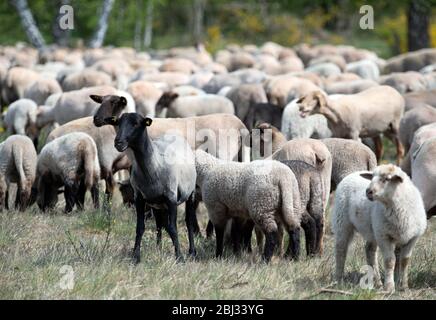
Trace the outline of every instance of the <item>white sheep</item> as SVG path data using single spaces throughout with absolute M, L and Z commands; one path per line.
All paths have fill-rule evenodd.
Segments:
M 28 137 L 19 135 L 14 135 L 7 138 L 4 142 L 0 144 L 0 212 L 4 207 L 8 208 L 8 190 L 11 183 L 17 183 L 18 187 L 17 196 L 15 206 L 21 210 L 25 209 L 29 203 L 31 194 L 31 189 L 35 179 L 37 154 L 32 142 Z
M 311 115 L 307 117 L 303 118 L 300 116 L 299 107 L 297 103 L 298 99 L 295 99 L 286 105 L 283 112 L 281 130 L 288 140 L 299 138 L 329 138 L 332 134 L 328 126 L 327 120 L 325 116 L 318 114 Z
M 36 125 L 37 110 L 37 106 L 35 102 L 29 99 L 19 99 L 10 105 L 5 115 L 4 122 L 7 129 L 8 134 L 12 135 L 13 134 L 25 135 L 32 126 Z
M 86 191 L 90 191 L 95 208 L 99 205 L 98 183 L 100 179 L 100 170 L 97 147 L 94 141 L 88 134 L 81 132 L 73 132 L 60 137 L 46 144 L 42 149 L 38 157 L 37 170 L 37 188 L 38 192 L 37 199 L 38 206 L 44 211 L 55 206 L 57 202 L 58 189 L 65 185 L 65 196 L 66 204 L 65 211 L 70 212 L 76 203 L 81 210 L 83 208 L 85 195 Z
M 198 149 L 196 153 L 197 184 L 200 188 L 203 200 L 208 211 L 209 217 L 215 228 L 217 244 L 216 251 L 216 257 L 222 256 L 223 247 L 223 237 L 226 224 L 231 218 L 250 219 L 264 232 L 266 239 L 263 259 L 268 262 L 270 260 L 277 242 L 278 223 L 283 223 L 286 230 L 290 235 L 299 228 L 302 214 L 298 184 L 294 174 L 287 166 L 276 161 L 262 160 L 245 163 L 232 162 L 220 160 Z
M 342 281 L 348 246 L 356 230 L 367 241 L 365 246 L 367 262 L 374 270 L 374 279 L 377 285 L 381 285 L 380 277 L 377 260 L 377 247 L 379 247 L 383 255 L 385 270 L 384 289 L 389 292 L 395 291 L 394 274 L 395 263 L 399 264 L 400 288 L 405 289 L 408 285 L 408 269 L 410 257 L 417 240 L 426 231 L 426 215 L 422 198 L 419 191 L 407 175 L 398 167 L 391 164 L 378 166 L 373 173 L 366 171 L 352 173 L 342 180 L 337 189 L 332 216 L 332 228 L 335 236 L 336 276 L 338 282 Z M 399 250 L 396 258 L 395 248 Z

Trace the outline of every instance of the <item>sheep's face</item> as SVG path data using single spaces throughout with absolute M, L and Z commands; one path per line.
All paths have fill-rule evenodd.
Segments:
M 299 107 L 300 117 L 304 118 L 310 115 L 318 113 L 321 113 L 323 109 L 325 106 L 325 99 L 321 92 L 316 91 L 309 94 L 301 98 L 296 102 Z
M 105 123 L 113 125 L 118 127 L 117 135 L 116 135 L 114 143 L 115 148 L 120 152 L 124 152 L 128 147 L 137 147 L 141 143 L 140 139 L 146 131 L 146 127 L 151 125 L 152 121 L 150 118 L 145 118 L 140 115 L 136 113 L 125 113 L 118 119 L 114 117 L 104 119 Z
M 101 104 L 94 116 L 93 121 L 95 126 L 100 127 L 107 124 L 104 119 L 115 116 L 119 116 L 124 109 L 127 105 L 127 101 L 125 97 L 118 96 L 114 95 L 102 96 L 95 95 L 91 95 L 90 98 L 97 103 Z
M 373 173 L 364 173 L 360 175 L 367 179 L 372 180 L 366 190 L 366 195 L 369 200 L 374 201 L 378 200 L 384 203 L 388 202 L 394 195 L 396 189 L 404 180 L 404 173 L 397 167 L 393 165 L 389 164 L 390 165 L 383 165 L 376 168 Z
M 157 102 L 155 107 L 155 111 L 156 115 L 160 115 L 165 109 L 169 108 L 169 107 L 173 101 L 179 97 L 178 93 L 166 92 L 162 94 L 162 95 Z

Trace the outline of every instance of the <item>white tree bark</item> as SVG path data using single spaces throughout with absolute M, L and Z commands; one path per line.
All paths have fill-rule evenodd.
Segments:
M 134 40 L 134 47 L 138 52 L 141 48 L 141 40 L 142 20 L 142 7 L 143 1 L 141 0 L 137 0 L 135 1 L 136 11 L 135 21 Z
M 144 33 L 144 47 L 148 49 L 151 45 L 153 33 L 153 0 L 149 0 L 147 1 L 146 14 L 146 21 Z
M 45 41 L 37 26 L 32 14 L 28 6 L 27 0 L 10 0 L 11 4 L 15 7 L 20 17 L 22 25 L 24 29 L 31 44 L 37 48 L 41 49 L 45 47 Z
M 98 48 L 102 46 L 106 33 L 108 27 L 108 23 L 109 17 L 113 7 L 115 0 L 104 0 L 103 3 L 101 15 L 98 21 L 98 23 L 96 31 L 89 44 L 91 48 Z

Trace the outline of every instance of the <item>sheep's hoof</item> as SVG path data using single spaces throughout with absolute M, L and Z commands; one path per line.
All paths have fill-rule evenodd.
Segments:
M 184 263 L 185 261 L 184 257 L 182 256 L 184 255 L 178 255 L 180 256 L 176 256 L 176 262 L 179 263 Z
M 189 250 L 189 251 L 188 255 L 192 258 L 195 258 L 197 255 L 197 253 L 195 249 L 193 250 Z

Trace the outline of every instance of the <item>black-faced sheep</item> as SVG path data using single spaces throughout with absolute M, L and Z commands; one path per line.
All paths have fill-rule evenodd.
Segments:
M 377 246 L 381 249 L 383 255 L 385 270 L 384 289 L 389 292 L 394 291 L 394 273 L 395 263 L 399 264 L 400 288 L 408 288 L 408 267 L 412 252 L 417 240 L 426 230 L 426 215 L 423 202 L 419 191 L 414 185 L 408 176 L 399 168 L 390 164 L 377 167 L 373 172 L 356 172 L 344 178 L 337 188 L 332 216 L 332 227 L 335 237 L 336 271 L 336 277 L 338 281 L 342 281 L 346 256 L 348 247 L 355 231 L 361 234 L 366 242 L 365 247 L 368 265 L 373 268 L 376 285 L 381 284 L 377 260 Z M 397 259 L 395 251 L 397 247 L 399 253 Z

